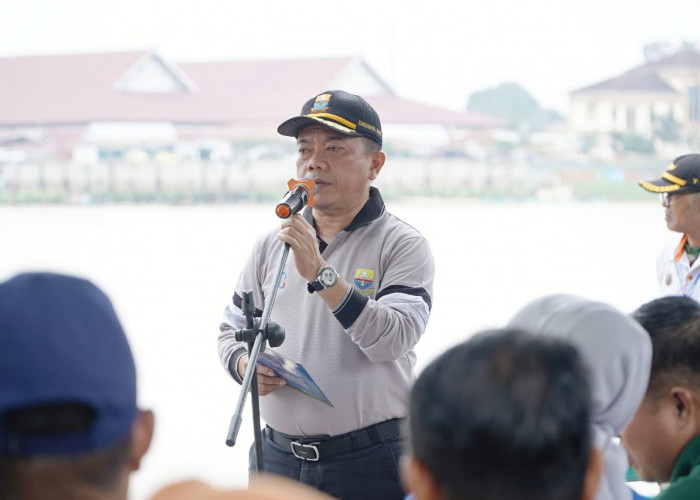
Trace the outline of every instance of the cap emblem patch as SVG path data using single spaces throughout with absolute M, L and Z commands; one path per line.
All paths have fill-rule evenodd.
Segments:
M 331 96 L 331 94 L 322 94 L 317 96 L 312 107 L 311 112 L 318 112 L 326 110 L 328 106 Z

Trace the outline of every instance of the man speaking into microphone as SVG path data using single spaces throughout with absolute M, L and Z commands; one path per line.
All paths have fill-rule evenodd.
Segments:
M 434 264 L 427 240 L 416 230 L 387 211 L 378 189 L 370 185 L 384 167 L 381 123 L 376 112 L 362 97 L 331 89 L 308 99 L 298 115 L 280 124 L 277 132 L 297 139 L 296 177 L 314 182 L 314 204 L 283 220 L 280 226 L 260 237 L 241 273 L 231 301 L 225 309 L 219 337 L 219 355 L 224 366 L 239 384 L 249 363 L 245 345 L 235 341 L 235 332 L 246 325 L 241 309 L 242 292 L 252 289 L 257 313 L 261 314 L 277 278 L 277 267 L 286 242 L 292 255 L 276 295 L 270 319 L 282 325 L 287 337 L 276 350 L 302 364 L 334 406 L 330 406 L 287 385 L 268 368 L 257 364 L 261 416 L 267 425 L 263 433 L 263 471 L 294 478 L 338 498 L 401 499 L 404 494 L 398 463 L 416 357 L 413 349 L 426 328 L 432 304 Z

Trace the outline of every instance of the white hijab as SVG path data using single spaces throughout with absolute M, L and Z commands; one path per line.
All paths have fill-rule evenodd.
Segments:
M 601 451 L 603 458 L 603 474 L 594 500 L 625 500 L 633 497 L 625 482 L 628 461 L 625 451 L 611 439 L 616 437 L 634 415 L 647 389 L 651 363 L 652 348 L 648 334 L 636 321 L 609 305 L 570 295 L 551 295 L 535 300 L 521 309 L 509 322 L 507 326 L 566 339 L 577 347 L 590 372 L 592 397 L 592 420 L 594 445 Z

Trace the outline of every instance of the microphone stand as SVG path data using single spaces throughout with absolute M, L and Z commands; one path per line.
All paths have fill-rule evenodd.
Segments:
M 254 318 L 255 309 L 253 292 L 249 290 L 242 292 L 242 311 L 245 318 L 245 328 L 235 332 L 235 339 L 239 342 L 247 342 L 249 361 L 243 380 L 235 412 L 230 423 L 226 443 L 230 447 L 234 446 L 241 422 L 241 416 L 247 393 L 250 387 L 253 416 L 256 464 L 256 472 L 263 472 L 262 451 L 262 441 L 260 424 L 258 386 L 257 382 L 257 362 L 260 351 L 264 349 L 265 341 L 269 342 L 271 347 L 277 347 L 283 343 L 285 334 L 282 326 L 269 320 L 290 248 L 290 244 L 284 243 L 283 251 L 276 272 L 277 277 L 259 323 Z M 315 181 L 311 179 L 289 179 L 288 184 L 288 192 L 282 202 L 278 204 L 275 211 L 280 218 L 288 218 L 306 206 L 314 206 Z
M 235 411 L 230 423 L 226 443 L 230 447 L 234 446 L 241 423 L 243 409 L 248 391 L 250 388 L 253 417 L 256 466 L 256 472 L 263 472 L 262 451 L 262 440 L 260 424 L 259 402 L 256 366 L 259 354 L 263 350 L 266 340 L 272 348 L 283 344 L 285 333 L 282 326 L 269 320 L 279 286 L 282 278 L 282 274 L 290 249 L 289 244 L 285 243 L 282 255 L 276 271 L 277 279 L 267 302 L 261 320 L 254 320 L 254 314 L 255 308 L 253 292 L 249 290 L 242 292 L 242 309 L 246 322 L 245 328 L 235 332 L 235 339 L 240 342 L 247 342 L 249 359 Z

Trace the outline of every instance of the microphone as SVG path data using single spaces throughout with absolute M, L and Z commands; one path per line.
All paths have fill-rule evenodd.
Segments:
M 305 205 L 314 206 L 315 182 L 311 179 L 292 179 L 288 180 L 288 192 L 279 204 L 277 204 L 275 211 L 279 218 L 286 219 L 299 212 Z

